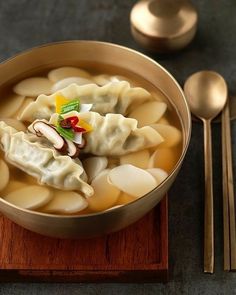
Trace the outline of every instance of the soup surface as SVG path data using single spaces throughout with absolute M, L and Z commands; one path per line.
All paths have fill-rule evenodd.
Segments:
M 17 206 L 28 209 L 52 214 L 77 215 L 109 210 L 114 207 L 124 205 L 141 197 L 162 183 L 174 167 L 180 156 L 182 147 L 182 138 L 181 125 L 175 110 L 163 93 L 145 80 L 136 75 L 116 69 L 99 66 L 90 66 L 86 68 L 69 66 L 44 70 L 38 73 L 28 73 L 24 79 L 16 79 L 1 89 L 0 116 L 0 140 L 1 144 L 0 159 L 0 191 L 1 197 Z

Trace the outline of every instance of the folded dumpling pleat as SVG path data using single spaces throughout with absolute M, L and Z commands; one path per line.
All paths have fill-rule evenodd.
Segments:
M 116 82 L 112 82 L 100 87 L 95 84 L 89 84 L 80 86 L 75 84 L 73 84 L 49 96 L 42 94 L 34 102 L 30 103 L 22 113 L 20 119 L 24 121 L 32 122 L 36 119 L 45 119 L 49 120 L 50 116 L 55 112 L 55 99 L 57 95 L 61 95 L 69 99 L 79 99 L 81 103 L 89 103 L 93 104 L 92 110 L 103 115 L 109 113 L 118 113 L 126 115 L 129 109 L 132 104 L 139 105 L 145 101 L 151 99 L 151 93 L 140 87 L 130 87 L 130 84 L 126 81 L 120 81 Z
M 127 118 L 120 114 L 108 114 L 103 116 L 95 112 L 78 113 L 74 111 L 63 115 L 65 119 L 66 117 L 77 116 L 84 121 L 92 126 L 93 130 L 83 135 L 85 137 L 86 143 L 85 148 L 82 150 L 87 153 L 91 153 L 95 155 L 104 156 L 119 156 L 151 147 L 156 146 L 164 141 L 162 136 L 157 131 L 151 127 L 147 126 L 140 128 L 137 127 L 138 121 L 132 118 Z M 49 123 L 56 124 L 58 119 L 58 114 L 53 114 Z M 32 130 L 31 126 L 28 130 Z
M 15 166 L 36 178 L 41 184 L 45 184 L 59 189 L 68 190 L 76 190 L 81 192 L 87 197 L 93 195 L 93 188 L 83 180 L 84 170 L 82 166 L 79 162 L 76 162 L 68 156 L 62 156 L 58 154 L 56 150 L 40 143 L 39 139 L 36 135 L 20 132 L 1 121 L 0 124 L 0 137 L 1 147 L 5 153 L 6 160 Z

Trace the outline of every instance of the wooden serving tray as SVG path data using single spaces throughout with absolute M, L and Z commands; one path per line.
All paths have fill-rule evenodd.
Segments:
M 134 224 L 119 232 L 103 237 L 84 240 L 66 240 L 49 238 L 36 234 L 24 229 L 2 216 L 0 216 L 0 282 L 7 282 L 25 281 L 40 282 L 146 282 L 150 281 L 159 282 L 166 282 L 168 277 L 168 218 L 167 197 L 165 197 L 160 204 L 143 218 Z

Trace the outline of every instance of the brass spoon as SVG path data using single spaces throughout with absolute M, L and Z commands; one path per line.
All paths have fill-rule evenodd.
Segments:
M 216 117 L 223 109 L 227 99 L 227 86 L 223 78 L 217 73 L 210 71 L 200 71 L 190 76 L 185 83 L 184 90 L 191 112 L 197 117 L 203 121 L 204 129 L 204 146 L 205 168 L 205 203 L 204 236 L 204 272 L 209 273 L 214 273 L 214 226 L 213 203 L 213 186 L 212 157 L 211 123 L 212 119 Z

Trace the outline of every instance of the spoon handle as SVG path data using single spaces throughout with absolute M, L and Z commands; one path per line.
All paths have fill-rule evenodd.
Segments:
M 204 120 L 204 140 L 205 174 L 205 196 L 204 229 L 204 273 L 213 273 L 214 269 L 214 225 L 213 202 L 213 182 L 212 159 L 212 150 L 211 127 L 211 120 Z

